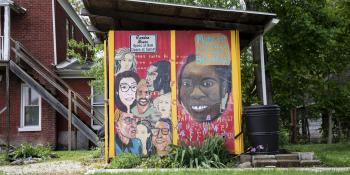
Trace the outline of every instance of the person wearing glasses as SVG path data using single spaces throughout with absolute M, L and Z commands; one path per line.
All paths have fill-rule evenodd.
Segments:
M 132 71 L 124 71 L 126 72 L 119 73 L 115 78 L 115 104 L 117 108 L 121 111 L 128 113 L 131 113 L 131 109 L 135 106 L 136 102 L 136 96 L 137 84 L 138 84 L 140 80 L 139 75 Z
M 116 130 L 115 139 L 115 151 L 118 156 L 121 153 L 131 153 L 139 155 L 142 154 L 142 144 L 140 139 L 136 138 L 137 128 L 137 119 L 133 114 L 129 113 L 121 112 L 117 111 L 115 117 L 115 132 Z
M 172 142 L 171 140 L 172 136 L 171 137 L 172 125 L 171 120 L 166 118 L 161 118 L 157 123 L 156 121 L 155 127 L 151 129 L 152 133 L 152 142 L 155 148 L 156 154 L 160 156 L 164 156 L 168 154 L 169 148 L 169 144 L 173 143 Z
M 178 98 L 180 103 L 186 110 L 190 115 L 193 120 L 200 123 L 203 122 L 211 122 L 215 120 L 220 117 L 222 113 L 226 110 L 229 95 L 231 91 L 231 74 L 230 65 L 209 65 L 197 64 L 195 55 L 189 55 L 187 59 L 180 72 L 178 84 Z

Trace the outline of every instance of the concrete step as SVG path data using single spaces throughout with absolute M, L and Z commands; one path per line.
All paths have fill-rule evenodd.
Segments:
M 277 167 L 299 167 L 300 165 L 300 161 L 298 160 L 277 160 Z
M 299 155 L 297 154 L 277 154 L 276 156 L 275 154 L 275 158 L 278 160 L 299 160 Z
M 256 160 L 275 160 L 276 159 L 275 155 L 253 155 L 252 159 L 253 161 Z
M 301 160 L 300 162 L 300 166 L 303 167 L 309 167 L 320 166 L 321 165 L 321 161 L 319 160 Z
M 277 166 L 277 160 L 253 160 L 252 164 L 254 168 L 255 167 L 260 167 L 273 166 Z

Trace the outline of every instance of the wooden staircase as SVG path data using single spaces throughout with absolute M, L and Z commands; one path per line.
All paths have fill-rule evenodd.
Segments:
M 31 88 L 35 89 L 41 96 L 47 102 L 59 113 L 65 118 L 69 121 L 71 121 L 72 125 L 80 131 L 84 135 L 93 143 L 97 146 L 99 139 L 95 130 L 91 128 L 90 123 L 85 123 L 80 119 L 78 114 L 72 111 L 72 105 L 76 106 L 78 109 L 95 121 L 100 125 L 103 126 L 103 114 L 94 109 L 88 101 L 76 92 L 67 84 L 51 70 L 46 67 L 41 63 L 19 42 L 11 40 L 11 50 L 11 59 L 8 63 L 11 71 L 15 74 L 23 81 L 28 84 Z M 55 96 L 54 92 L 60 92 L 65 97 L 68 102 L 68 105 L 66 105 L 62 102 Z M 73 95 L 76 98 L 72 98 Z

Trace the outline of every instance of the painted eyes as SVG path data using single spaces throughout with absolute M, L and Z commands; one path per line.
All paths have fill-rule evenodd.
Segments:
M 137 86 L 133 85 L 135 86 L 131 85 L 133 86 L 130 86 L 126 84 L 122 84 L 121 83 L 120 88 L 122 92 L 126 92 L 129 91 L 130 88 L 133 92 L 136 92 Z
M 212 80 L 206 80 L 201 82 L 201 86 L 208 88 L 213 86 L 214 85 L 214 81 Z
M 213 86 L 215 86 L 213 85 L 217 82 L 215 80 L 209 79 L 205 79 L 207 80 L 202 80 L 199 84 L 201 88 L 209 88 Z M 192 81 L 193 80 L 183 80 L 182 82 L 182 86 L 189 88 L 192 88 L 194 85 Z

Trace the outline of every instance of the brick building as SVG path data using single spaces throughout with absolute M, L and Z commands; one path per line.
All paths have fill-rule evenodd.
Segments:
M 0 33 L 1 37 L 0 74 L 0 144 L 4 145 L 8 142 L 12 145 L 18 145 L 25 142 L 34 143 L 49 144 L 59 148 L 67 148 L 69 139 L 72 148 L 84 148 L 97 143 L 98 138 L 96 133 L 102 122 L 100 113 L 96 112 L 103 108 L 103 99 L 96 97 L 90 98 L 92 90 L 88 84 L 90 78 L 82 76 L 82 70 L 88 69 L 91 63 L 80 65 L 76 59 L 67 57 L 67 43 L 70 38 L 87 43 L 94 44 L 86 27 L 67 0 L 0 0 Z M 68 121 L 72 121 L 72 130 L 68 126 Z

